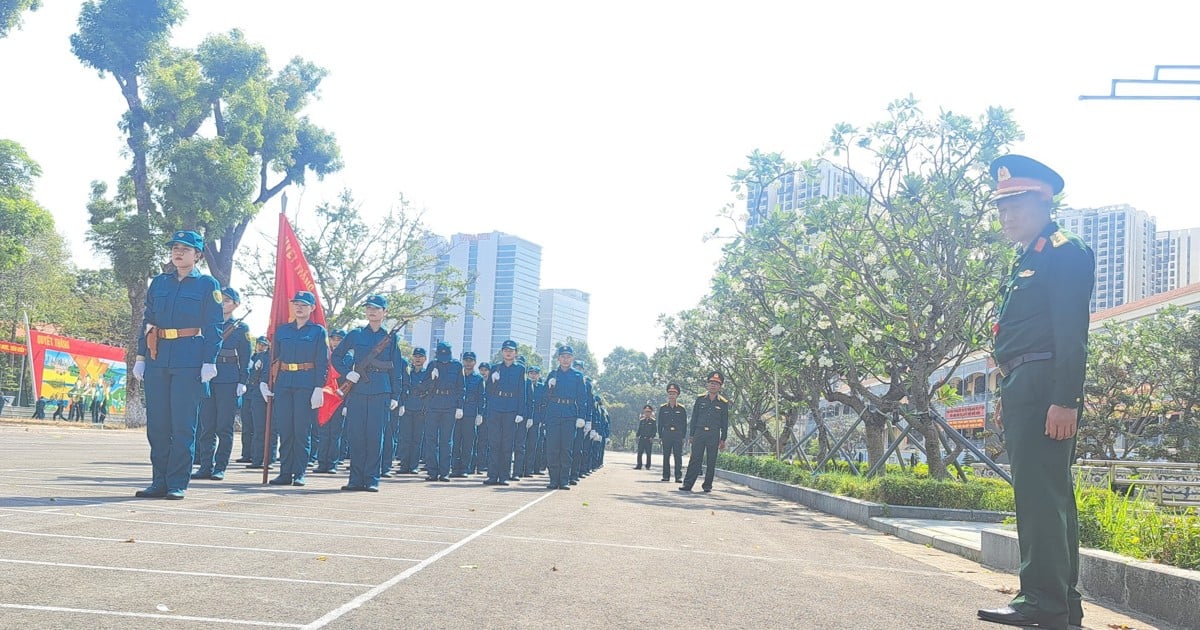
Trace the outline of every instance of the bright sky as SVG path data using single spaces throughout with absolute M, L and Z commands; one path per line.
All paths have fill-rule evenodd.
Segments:
M 1079 101 L 1080 94 L 1107 93 L 1111 78 L 1149 78 L 1155 64 L 1200 64 L 1192 2 L 1097 2 L 1086 4 L 1015 0 L 999 3 L 925 2 L 602 2 L 330 2 L 326 0 L 208 0 L 188 2 L 189 16 L 173 43 L 192 47 L 208 34 L 241 27 L 249 39 L 265 46 L 276 68 L 297 54 L 331 70 L 310 116 L 337 135 L 347 167 L 324 182 L 288 192 L 301 224 L 312 207 L 349 187 L 369 210 L 383 210 L 402 193 L 426 210 L 425 220 L 437 233 L 504 231 L 543 245 L 542 286 L 576 288 L 592 293 L 590 345 L 600 359 L 618 344 L 652 353 L 662 342 L 655 318 L 693 306 L 705 294 L 720 246 L 701 237 L 723 223 L 716 214 L 732 198 L 728 178 L 755 147 L 797 160 L 815 157 L 838 121 L 865 126 L 882 118 L 887 102 L 912 93 L 930 113 L 942 108 L 978 116 L 989 104 L 1012 108 L 1028 139 L 1017 150 L 1043 160 L 1064 174 L 1068 204 L 1081 207 L 1128 203 L 1157 217 L 1159 229 L 1200 226 L 1194 194 L 1200 137 L 1200 102 Z M 51 0 L 0 44 L 0 67 L 7 87 L 0 99 L 0 136 L 21 142 L 45 170 L 35 193 L 73 245 L 79 265 L 101 266 L 84 239 L 88 185 L 95 178 L 113 182 L 127 167 L 116 123 L 124 107 L 115 82 L 83 67 L 68 49 L 78 14 L 78 2 Z M 266 209 L 254 227 L 273 236 L 276 205 Z

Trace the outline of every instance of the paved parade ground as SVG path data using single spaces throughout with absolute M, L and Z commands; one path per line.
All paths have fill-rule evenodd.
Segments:
M 607 465 L 568 491 L 546 491 L 544 476 L 502 488 L 484 487 L 480 477 L 426 484 L 419 476 L 384 480 L 379 494 L 339 492 L 347 476 L 310 474 L 307 487 L 261 487 L 261 473 L 232 463 L 225 482 L 193 481 L 184 501 L 142 500 L 131 495 L 149 482 L 148 446 L 143 431 L 8 424 L 0 432 L 0 628 L 202 628 L 225 627 L 335 628 L 768 628 L 926 629 L 999 628 L 976 620 L 975 609 L 1006 604 L 1017 577 L 989 571 L 965 559 L 894 538 L 718 479 L 713 494 L 683 494 L 653 472 L 634 470 L 632 454 L 609 453 Z M 1088 603 L 1088 628 L 1167 628 Z

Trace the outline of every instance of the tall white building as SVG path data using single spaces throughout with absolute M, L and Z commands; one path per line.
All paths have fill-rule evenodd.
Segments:
M 866 196 L 867 192 L 862 183 L 866 180 L 860 175 L 822 159 L 817 164 L 819 176 L 811 179 L 803 170 L 783 176 L 778 181 L 767 186 L 765 190 L 752 187 L 747 192 L 748 226 L 754 226 L 777 207 L 783 211 L 791 211 L 802 207 L 806 201 L 819 197 L 834 198 L 845 196 Z
M 1161 293 L 1199 282 L 1200 282 L 1200 227 L 1179 230 L 1159 231 L 1157 237 L 1155 268 L 1156 286 L 1156 293 Z
M 1156 236 L 1155 219 L 1143 211 L 1123 204 L 1092 209 L 1060 209 L 1056 219 L 1060 226 L 1076 234 L 1093 249 L 1096 260 L 1096 284 L 1091 303 L 1091 313 L 1143 299 L 1156 293 Z
M 556 342 L 563 342 L 569 338 L 583 341 L 587 341 L 588 322 L 590 306 L 590 294 L 574 289 L 543 289 L 540 293 L 540 304 L 537 345 L 534 347 L 547 363 L 552 360 Z
M 445 319 L 427 317 L 412 324 L 404 336 L 411 345 L 432 349 L 438 341 L 448 341 L 453 346 L 456 357 L 466 350 L 475 351 L 481 361 L 488 360 L 499 351 L 500 344 L 507 338 L 534 347 L 537 340 L 541 246 L 500 231 L 480 234 L 454 234 L 450 240 L 431 241 L 439 254 L 439 265 L 455 269 L 468 281 L 467 293 L 462 303 L 450 306 L 450 316 Z

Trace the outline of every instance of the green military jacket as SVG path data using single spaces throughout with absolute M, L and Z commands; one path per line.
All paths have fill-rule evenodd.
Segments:
M 1002 289 L 995 334 L 993 355 L 998 365 L 1003 365 L 1029 353 L 1052 352 L 1055 380 L 1050 403 L 1075 409 L 1082 405 L 1089 319 L 1089 304 L 1095 281 L 1094 252 L 1080 239 L 1051 221 L 1028 247 L 1023 247 Z

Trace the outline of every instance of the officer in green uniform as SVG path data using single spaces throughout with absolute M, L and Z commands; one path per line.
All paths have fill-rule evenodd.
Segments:
M 978 610 L 980 619 L 1010 625 L 1057 629 L 1078 628 L 1082 622 L 1081 597 L 1076 589 L 1079 567 L 1077 518 L 1071 471 L 1077 426 L 1081 415 L 1089 319 L 1089 303 L 1094 284 L 1094 254 L 1078 237 L 1061 229 L 1050 219 L 1054 196 L 1062 192 L 1064 179 L 1046 165 L 1024 156 L 1010 155 L 995 159 L 990 168 L 997 185 L 991 201 L 997 206 L 1004 233 L 1018 245 L 1018 256 L 1003 287 L 994 334 L 994 358 L 1002 377 L 996 418 L 1004 433 L 1010 458 L 1016 506 L 1021 563 L 1019 592 L 1006 607 Z
M 720 394 L 723 385 L 723 375 L 718 371 L 711 371 L 706 379 L 707 394 L 697 397 L 693 409 L 690 431 L 691 449 L 687 468 L 683 483 L 678 490 L 690 493 L 704 465 L 705 477 L 701 487 L 704 492 L 711 492 L 715 473 L 715 468 L 718 451 L 724 450 L 728 427 L 729 400 Z

